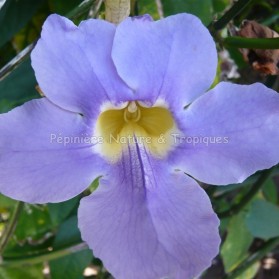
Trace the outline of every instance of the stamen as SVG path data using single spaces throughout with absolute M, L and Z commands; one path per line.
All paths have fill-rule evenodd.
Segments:
M 140 110 L 137 105 L 136 102 L 132 101 L 128 106 L 126 110 L 124 112 L 124 118 L 125 122 L 131 122 L 129 121 L 135 122 L 139 121 L 141 117 L 141 113 Z
M 129 102 L 131 103 L 129 104 L 127 110 L 128 108 L 128 112 L 132 113 L 136 112 L 138 108 L 136 102 L 135 101 L 131 101 L 133 102 Z

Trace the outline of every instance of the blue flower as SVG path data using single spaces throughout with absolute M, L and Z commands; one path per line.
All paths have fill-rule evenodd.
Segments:
M 217 185 L 241 182 L 255 171 L 271 167 L 279 162 L 279 95 L 261 84 L 246 86 L 221 83 L 205 94 L 213 81 L 217 65 L 217 54 L 214 42 L 207 30 L 196 17 L 188 14 L 181 14 L 154 22 L 149 16 L 127 19 L 117 26 L 102 20 L 85 20 L 77 27 L 68 19 L 52 14 L 44 24 L 41 38 L 32 54 L 32 63 L 39 85 L 46 97 L 39 100 L 33 100 L 5 114 L 0 115 L 0 192 L 12 198 L 32 203 L 59 202 L 72 198 L 86 189 L 96 177 L 101 177 L 99 187 L 89 196 L 81 200 L 78 217 L 82 237 L 115 277 L 121 279 L 152 279 L 167 278 L 184 279 L 196 276 L 209 266 L 218 252 L 220 240 L 218 232 L 219 221 L 205 192 L 193 178 L 203 182 Z

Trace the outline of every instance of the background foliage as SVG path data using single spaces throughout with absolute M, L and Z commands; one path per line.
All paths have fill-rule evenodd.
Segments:
M 77 225 L 77 210 L 80 199 L 84 194 L 66 202 L 57 204 L 35 205 L 24 204 L 0 195 L 0 279 L 37 279 L 50 278 L 54 279 L 111 278 L 98 260 L 81 240 Z M 226 279 L 279 278 L 279 206 L 278 202 L 279 176 L 279 167 L 257 173 L 240 185 L 232 185 L 228 187 L 218 187 L 203 185 L 210 196 L 215 210 L 221 219 L 220 232 L 223 240 L 220 253 L 211 268 L 201 276 L 205 279 Z M 70 17 L 77 23 L 89 17 L 104 17 L 104 5 L 101 1 L 59 0 L 6 0 L 0 9 L 0 113 L 6 112 L 30 99 L 41 97 L 35 89 L 36 81 L 30 63 L 29 53 L 40 34 L 42 24 L 49 14 L 56 13 Z M 229 22 L 237 26 L 245 19 L 255 20 L 279 32 L 279 3 L 275 0 L 254 0 L 246 1 L 240 0 L 236 3 L 230 0 L 133 0 L 131 15 L 149 13 L 157 20 L 162 14 L 166 16 L 182 12 L 192 13 L 198 16 L 210 30 L 215 39 L 219 54 L 219 66 L 215 83 L 224 80 L 230 80 L 236 83 L 251 83 L 259 81 L 278 91 L 279 87 L 278 76 L 265 76 L 255 71 L 244 60 L 238 49 L 227 41 Z M 257 49 L 257 41 L 253 46 Z M 268 43 L 264 48 L 269 49 Z

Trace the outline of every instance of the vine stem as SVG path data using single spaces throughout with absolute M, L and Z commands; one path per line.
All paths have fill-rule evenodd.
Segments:
M 239 48 L 258 49 L 279 49 L 279 38 L 252 38 L 234 37 L 228 37 L 224 39 L 223 44 L 227 46 L 230 46 Z
M 16 227 L 18 219 L 20 215 L 24 205 L 24 203 L 20 201 L 21 202 L 17 202 L 17 203 L 14 210 L 13 211 L 9 221 L 5 228 L 3 233 L 0 239 L 0 254 L 1 256 L 6 247 Z
M 4 258 L 0 263 L 0 267 L 16 267 L 26 265 L 38 264 L 39 263 L 56 259 L 75 253 L 88 249 L 88 246 L 84 243 L 79 243 L 62 249 L 58 249 L 50 252 L 48 252 L 33 256 L 29 256 L 14 258 Z
M 220 218 L 224 218 L 229 217 L 238 213 L 249 203 L 258 192 L 270 176 L 273 171 L 273 169 L 272 168 L 262 172 L 262 173 L 258 179 L 252 186 L 250 190 L 248 192 L 238 203 L 234 205 L 230 208 L 229 209 L 222 212 L 218 213 L 218 217 Z
M 102 1 L 103 0 L 85 0 L 75 8 L 66 15 L 67 17 L 71 19 L 75 19 L 81 16 L 89 11 L 92 6 L 98 7 L 100 8 Z M 91 17 L 95 17 L 98 11 L 97 9 L 96 13 Z
M 213 23 L 211 23 L 210 27 L 212 27 L 216 30 L 220 30 L 222 29 L 236 16 L 249 4 L 254 0 L 238 0 L 220 19 Z
M 275 238 L 271 239 L 263 244 L 260 249 L 259 249 L 254 253 L 253 254 L 246 257 L 238 267 L 230 273 L 226 275 L 223 279 L 234 279 L 241 275 L 242 274 L 250 267 L 255 263 L 260 260 L 267 254 L 279 245 L 279 237 L 277 238 Z

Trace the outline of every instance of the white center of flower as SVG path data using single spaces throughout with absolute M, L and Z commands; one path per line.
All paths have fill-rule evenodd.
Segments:
M 102 138 L 103 142 L 99 146 L 99 150 L 102 156 L 112 162 L 118 161 L 121 157 L 123 153 L 127 151 L 129 146 L 137 144 L 143 144 L 152 155 L 158 158 L 162 158 L 170 151 L 173 146 L 173 140 L 172 133 L 177 133 L 178 129 L 171 113 L 165 106 L 159 106 L 147 107 L 142 103 L 135 101 L 131 101 L 123 108 L 111 108 L 103 111 L 98 117 L 95 131 L 95 135 Z

